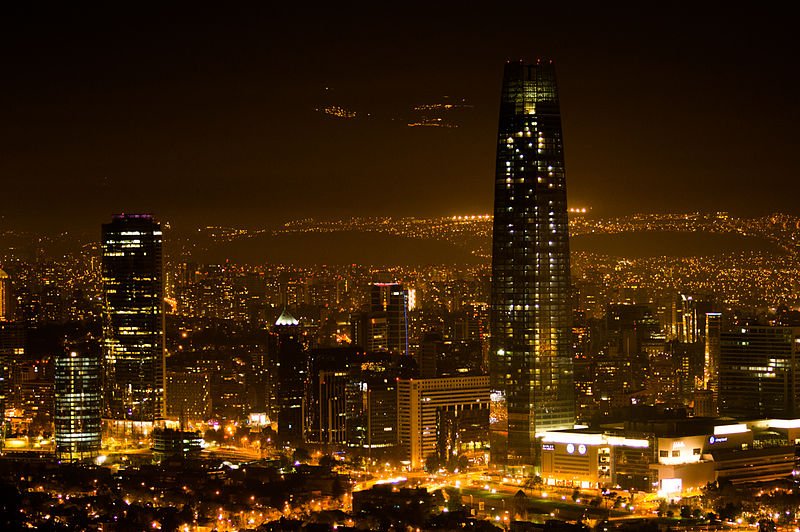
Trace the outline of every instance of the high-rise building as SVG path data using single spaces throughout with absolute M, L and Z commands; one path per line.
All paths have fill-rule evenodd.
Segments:
M 41 431 L 48 431 L 52 428 L 54 412 L 54 366 L 52 356 L 42 356 L 35 359 L 15 359 L 11 365 L 11 385 L 8 397 L 7 405 L 13 408 L 16 425 L 20 427 L 27 427 L 28 433 L 35 433 Z
M 385 313 L 381 312 L 377 313 L 357 313 L 351 316 L 351 324 L 352 336 L 354 345 L 358 346 L 371 353 L 388 351 L 388 328 L 387 317 Z
M 385 312 L 387 328 L 387 347 L 389 351 L 408 356 L 409 351 L 408 340 L 408 292 L 400 283 L 374 283 L 371 288 L 371 301 L 370 308 L 372 315 Z
M 182 425 L 188 422 L 205 422 L 212 416 L 211 379 L 208 372 L 192 371 L 187 370 L 181 371 L 167 371 L 166 376 L 167 405 L 166 403 L 167 416 L 178 419 Z
M 720 337 L 719 390 L 719 415 L 742 419 L 771 418 L 792 419 L 797 417 L 798 412 L 797 405 L 800 393 L 800 327 L 744 326 L 734 331 L 722 333 Z
M 13 391 L 11 386 L 14 369 L 19 361 L 25 358 L 25 330 L 23 322 L 0 321 L 0 442 L 4 433 L 2 425 L 6 422 L 5 413 L 10 401 L 10 397 Z
M 716 415 L 718 410 L 720 347 L 722 324 L 722 317 L 721 313 L 715 312 L 709 312 L 705 314 L 705 331 L 704 346 L 705 344 L 704 386 L 705 390 L 709 391 L 711 396 L 710 401 L 710 408 L 706 411 L 712 415 Z
M 0 269 L 0 321 L 11 321 L 13 318 L 11 284 L 10 279 L 7 273 Z
M 489 410 L 489 376 L 468 376 L 426 379 L 402 379 L 397 380 L 398 394 L 398 440 L 404 459 L 410 461 L 412 469 L 417 469 L 424 466 L 431 454 L 441 463 L 463 452 L 482 452 L 488 440 Z
M 350 366 L 350 374 L 348 379 L 345 399 L 347 412 L 346 428 L 348 446 L 364 449 L 369 453 L 386 451 L 397 445 L 397 429 L 398 409 L 397 378 L 409 378 L 413 376 L 415 368 L 410 357 L 385 352 L 383 353 L 370 353 L 355 357 Z
M 305 419 L 305 442 L 332 445 L 344 445 L 347 441 L 346 423 L 347 419 L 346 399 L 347 395 L 347 386 L 350 381 L 350 367 L 361 353 L 357 349 L 350 347 L 312 349 L 308 358 L 308 376 L 306 384 L 304 415 Z
M 541 61 L 531 65 L 511 61 L 505 67 L 500 110 L 495 184 L 490 331 L 491 335 L 490 368 L 493 396 L 491 459 L 496 466 L 537 465 L 539 453 L 536 436 L 547 431 L 574 427 L 575 414 L 571 340 L 570 271 L 565 166 L 559 102 L 554 64 Z
M 369 352 L 380 352 L 387 351 L 403 355 L 409 355 L 409 321 L 408 317 L 409 299 L 408 291 L 403 288 L 401 284 L 395 283 L 373 283 L 370 288 L 370 302 L 367 311 L 354 314 L 351 318 L 351 323 L 353 343 Z
M 100 450 L 101 440 L 101 350 L 95 345 L 83 345 L 55 356 L 55 430 L 56 452 L 61 460 L 79 460 L 96 456 Z
M 104 417 L 113 422 L 111 426 L 126 430 L 148 430 L 148 425 L 164 417 L 165 402 L 164 331 L 162 259 L 162 228 L 150 214 L 122 214 L 113 216 L 112 222 L 102 226 L 102 279 L 103 283 Z
M 294 444 L 300 444 L 303 440 L 303 417 L 306 381 L 308 370 L 308 357 L 301 340 L 301 330 L 299 322 L 285 308 L 274 324 L 273 330 L 277 335 L 277 344 L 278 376 L 277 385 L 279 406 L 278 411 L 278 431 L 281 441 Z

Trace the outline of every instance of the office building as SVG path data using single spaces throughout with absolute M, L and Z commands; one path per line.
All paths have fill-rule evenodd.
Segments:
M 411 378 L 416 370 L 410 357 L 389 353 L 368 353 L 355 357 L 350 366 L 350 372 L 346 392 L 346 404 L 347 416 L 346 420 L 347 442 L 348 446 L 363 449 L 369 453 L 386 451 L 397 445 L 397 430 L 398 408 L 397 383 L 398 378 Z
M 353 344 L 360 347 L 366 351 L 372 353 L 388 351 L 389 347 L 388 338 L 388 319 L 384 312 L 373 313 L 369 312 L 361 312 L 352 314 L 350 323 L 352 332 Z
M 22 322 L 6 321 L 0 321 L 0 419 L 4 424 L 6 410 L 10 405 L 10 398 L 12 394 L 12 382 L 13 372 L 18 362 L 24 359 L 25 353 L 25 329 Z M 0 430 L 0 439 L 4 431 Z
M 794 418 L 797 414 L 797 403 L 800 396 L 800 384 L 798 372 L 800 343 L 800 327 L 743 326 L 734 331 L 722 333 L 720 337 L 719 390 L 719 415 L 742 419 L 769 418 Z
M 310 351 L 308 377 L 306 381 L 305 408 L 305 442 L 329 445 L 345 445 L 347 440 L 346 424 L 347 419 L 346 400 L 347 385 L 350 378 L 350 366 L 359 355 L 359 351 L 351 347 L 315 349 Z
M 178 420 L 183 424 L 196 422 L 204 422 L 212 417 L 211 380 L 209 373 L 200 371 L 191 371 L 187 370 L 180 371 L 167 371 L 166 376 L 167 417 Z
M 162 227 L 149 214 L 119 214 L 102 227 L 103 340 L 104 352 L 104 417 L 110 420 L 111 429 L 136 432 L 149 431 L 154 421 L 163 418 L 165 413 L 163 281 L 162 276 Z
M 202 450 L 202 441 L 201 433 L 197 432 L 168 428 L 157 427 L 153 432 L 153 446 L 152 448 L 154 460 L 159 463 L 168 459 L 185 459 L 198 456 Z
M 370 315 L 378 317 L 382 314 L 386 316 L 386 349 L 392 352 L 403 355 L 408 355 L 408 292 L 400 283 L 374 283 L 371 288 Z
M 705 314 L 705 335 L 704 344 L 705 348 L 704 383 L 704 389 L 709 392 L 710 400 L 706 411 L 710 415 L 716 415 L 718 412 L 719 390 L 719 379 L 720 347 L 722 327 L 722 315 L 717 312 L 710 312 Z
M 31 434 L 51 431 L 53 426 L 54 406 L 54 361 L 52 356 L 43 356 L 36 359 L 15 360 L 11 366 L 11 376 L 7 404 L 11 409 L 13 416 L 11 420 L 12 426 L 20 430 L 24 430 Z
M 439 360 L 446 356 L 445 343 L 442 334 L 438 332 L 429 332 L 423 337 L 417 359 L 418 370 L 420 378 L 434 378 L 438 376 L 438 372 Z
M 493 464 L 499 468 L 539 464 L 537 435 L 548 431 L 574 427 L 575 409 L 571 345 L 570 265 L 564 149 L 555 68 L 552 62 L 540 62 L 530 65 L 512 61 L 505 66 L 500 109 L 495 184 L 490 331 L 491 335 L 490 367 L 493 404 L 491 454 Z
M 412 469 L 418 469 L 424 466 L 427 458 L 433 455 L 440 461 L 447 461 L 450 457 L 469 452 L 483 452 L 488 442 L 489 414 L 489 376 L 469 376 L 426 379 L 399 379 L 397 384 L 398 390 L 398 442 L 404 458 L 409 461 Z
M 99 346 L 84 344 L 55 356 L 55 430 L 56 452 L 60 460 L 80 460 L 96 456 L 100 450 L 101 440 L 101 413 L 102 405 L 101 382 L 101 354 Z
M 9 321 L 13 320 L 12 294 L 10 276 L 0 268 L 0 321 Z
M 300 323 L 285 308 L 274 324 L 272 331 L 277 334 L 278 387 L 278 431 L 280 440 L 285 443 L 296 444 L 302 443 L 304 438 L 303 421 L 305 386 L 308 368 L 307 354 L 302 343 Z

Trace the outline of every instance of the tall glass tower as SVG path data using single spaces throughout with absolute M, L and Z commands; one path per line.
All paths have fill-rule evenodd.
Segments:
M 536 436 L 546 431 L 574 427 L 574 392 L 570 335 L 571 322 L 568 224 L 563 139 L 555 70 L 553 63 L 540 61 L 535 64 L 509 63 L 505 67 L 500 110 L 495 185 L 490 332 L 491 336 L 490 367 L 492 391 L 491 428 L 491 458 L 496 467 L 539 466 L 539 447 Z
M 103 325 L 104 371 L 104 417 L 112 421 L 119 428 L 136 432 L 147 431 L 154 421 L 164 417 L 165 397 L 164 370 L 163 278 L 162 273 L 162 227 L 149 214 L 123 214 L 114 216 L 111 223 L 102 226 L 102 269 L 104 302 Z
M 87 344 L 76 350 L 70 350 L 55 356 L 55 430 L 56 452 L 61 460 L 78 460 L 98 456 L 101 446 L 101 359 L 99 347 Z
M 387 320 L 387 347 L 389 351 L 408 356 L 409 351 L 408 338 L 408 292 L 400 283 L 373 283 L 371 289 L 371 313 L 385 312 Z

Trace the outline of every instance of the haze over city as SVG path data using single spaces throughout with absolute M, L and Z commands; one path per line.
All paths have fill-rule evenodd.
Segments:
M 78 11 L 64 6 L 45 11 L 18 5 L 4 14 L 2 25 L 4 80 L 0 92 L 6 104 L 0 124 L 0 173 L 3 177 L 1 226 L 49 231 L 91 228 L 109 212 L 153 212 L 181 227 L 230 224 L 254 227 L 308 217 L 325 219 L 347 216 L 432 216 L 491 212 L 499 81 L 506 60 L 548 58 L 558 63 L 571 201 L 605 216 L 639 212 L 731 211 L 741 215 L 799 212 L 793 198 L 799 170 L 792 150 L 798 143 L 797 69 L 793 68 L 797 47 L 790 19 L 752 6 L 670 4 L 650 13 L 641 6 L 548 5 L 513 2 L 497 10 L 471 4 L 322 7 L 241 6 L 225 9 L 166 7 L 155 12 L 142 6 L 108 6 Z M 442 104 L 464 105 L 458 109 L 425 111 L 413 108 Z M 438 116 L 455 127 L 434 127 Z M 325 113 L 337 107 L 352 113 Z

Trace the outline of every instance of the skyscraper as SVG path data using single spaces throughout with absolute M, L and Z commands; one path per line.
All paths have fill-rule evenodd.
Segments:
M 104 307 L 103 318 L 104 374 L 104 416 L 120 428 L 148 431 L 148 425 L 163 417 L 165 404 L 162 250 L 162 227 L 149 214 L 122 214 L 113 216 L 112 222 L 102 226 L 102 268 Z
M 11 287 L 10 279 L 7 273 L 0 269 L 0 321 L 9 321 L 13 320 L 12 306 Z
M 738 330 L 720 333 L 719 386 L 719 415 L 741 419 L 776 418 L 783 419 L 792 419 L 798 416 L 797 405 L 800 395 L 800 327 L 741 326 Z
M 409 293 L 400 283 L 373 283 L 370 288 L 370 303 L 367 311 L 353 315 L 351 323 L 354 343 L 369 352 L 387 351 L 403 355 L 409 355 L 408 330 Z
M 101 444 L 101 357 L 99 347 L 87 343 L 75 349 L 71 349 L 55 357 L 55 430 L 56 452 L 61 460 L 77 460 L 98 456 Z
M 536 466 L 539 462 L 536 436 L 546 431 L 573 427 L 575 416 L 571 346 L 570 273 L 565 169 L 561 121 L 555 71 L 552 62 L 539 62 L 530 65 L 512 61 L 505 66 L 500 111 L 496 165 L 492 271 L 490 368 L 492 393 L 491 434 L 491 460 L 497 467 Z
M 6 321 L 0 320 L 0 444 L 4 435 L 3 426 L 5 422 L 5 412 L 8 405 L 12 390 L 10 384 L 12 380 L 13 369 L 18 361 L 25 358 L 25 330 L 22 322 Z
M 714 415 L 718 414 L 719 384 L 720 344 L 721 340 L 722 322 L 722 315 L 718 312 L 709 312 L 705 314 L 705 352 L 704 377 L 703 381 L 705 390 L 711 394 L 709 414 Z
M 373 316 L 380 313 L 385 313 L 387 326 L 387 347 L 389 351 L 404 355 L 408 355 L 408 292 L 400 283 L 374 283 L 371 288 L 371 298 L 370 311 Z
M 303 419 L 305 388 L 306 380 L 308 373 L 308 355 L 302 343 L 300 323 L 285 308 L 271 329 L 277 334 L 277 354 L 278 366 L 277 384 L 279 409 L 278 416 L 278 427 L 279 437 L 282 442 L 296 444 L 302 443 L 304 435 L 303 428 Z

